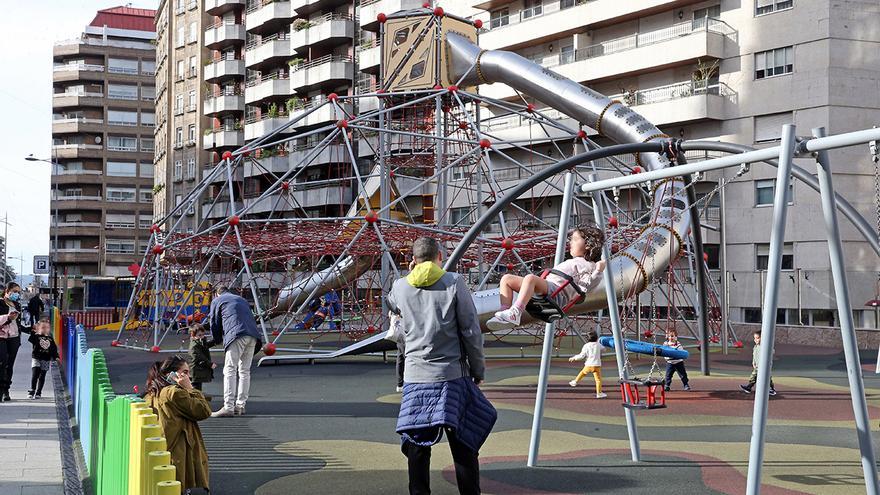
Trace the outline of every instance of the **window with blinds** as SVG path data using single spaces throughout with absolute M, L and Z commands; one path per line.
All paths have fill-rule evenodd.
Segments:
M 755 15 L 762 15 L 793 8 L 793 0 L 756 0 L 755 5 Z
M 106 215 L 105 224 L 106 228 L 113 229 L 135 229 L 135 214 L 127 214 L 107 213 Z
M 793 112 L 783 112 L 779 113 L 757 116 L 754 117 L 754 143 L 767 143 L 781 140 L 781 131 L 783 125 L 793 123 Z
M 755 53 L 755 79 L 759 79 L 791 73 L 793 72 L 793 47 L 789 46 Z

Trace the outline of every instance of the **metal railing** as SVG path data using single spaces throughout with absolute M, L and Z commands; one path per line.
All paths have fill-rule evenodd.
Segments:
M 253 50 L 268 43 L 275 41 L 285 41 L 289 40 L 289 33 L 286 31 L 282 31 L 269 36 L 261 37 L 255 37 L 248 40 L 245 46 L 245 50 L 248 51 Z
M 99 150 L 103 149 L 103 146 L 99 144 L 53 144 L 52 146 L 53 150 L 65 150 L 69 149 L 90 150 Z
M 73 97 L 85 97 L 104 98 L 104 93 L 88 92 L 83 91 L 81 92 L 72 92 L 54 93 L 52 98 Z
M 285 80 L 289 79 L 289 74 L 282 72 L 275 72 L 268 74 L 253 78 L 246 81 L 245 86 L 249 88 L 253 87 L 268 81 L 275 80 Z
M 104 119 L 98 119 L 82 117 L 76 117 L 74 118 L 65 118 L 53 119 L 52 124 L 68 124 L 72 123 L 83 124 L 104 124 Z M 112 121 L 108 124 L 115 124 Z
M 137 68 L 121 67 L 116 67 L 110 66 L 106 68 L 108 73 L 122 74 L 137 75 L 139 71 Z
M 319 66 L 324 64 L 336 62 L 352 62 L 353 60 L 350 55 L 326 55 L 316 59 L 302 62 L 302 63 L 290 67 L 290 71 L 291 73 Z
M 152 50 L 156 48 L 152 43 L 146 42 L 127 41 L 98 38 L 90 38 L 77 38 L 58 41 L 54 42 L 54 46 L 79 45 L 102 46 L 121 48 L 141 49 Z
M 249 1 L 245 10 L 246 14 L 250 14 L 260 9 L 265 6 L 270 4 L 275 3 L 289 2 L 289 0 L 256 0 L 254 1 Z
M 205 28 L 205 32 L 211 31 L 211 30 L 231 25 L 236 25 L 243 26 L 243 24 L 239 23 L 233 18 L 222 18 L 207 26 L 206 30 Z
M 356 46 L 356 51 L 359 52 L 379 47 L 380 46 L 380 42 L 378 38 L 372 39 L 363 41 Z
M 53 72 L 74 71 L 85 71 L 104 72 L 105 68 L 103 65 L 95 64 L 78 63 L 76 64 L 69 64 L 57 65 L 53 66 Z
M 316 19 L 303 19 L 302 27 L 298 27 L 296 20 L 291 26 L 292 31 L 295 32 L 305 31 L 312 28 L 329 21 L 339 20 L 346 21 L 351 21 L 354 19 L 351 15 L 343 13 L 327 13 Z
M 709 84 L 703 81 L 688 81 L 651 88 L 641 89 L 609 96 L 609 98 L 621 101 L 630 106 L 663 102 L 698 95 L 713 95 L 725 97 L 736 103 L 737 93 L 724 83 L 720 82 Z

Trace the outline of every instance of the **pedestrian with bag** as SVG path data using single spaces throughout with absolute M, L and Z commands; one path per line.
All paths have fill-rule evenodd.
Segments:
M 214 342 L 222 342 L 225 352 L 225 358 L 223 371 L 224 381 L 224 406 L 210 416 L 214 417 L 227 417 L 245 414 L 246 403 L 249 397 L 251 367 L 254 354 L 262 348 L 262 338 L 247 300 L 228 291 L 226 286 L 218 285 L 215 290 L 216 296 L 210 306 L 210 327 Z

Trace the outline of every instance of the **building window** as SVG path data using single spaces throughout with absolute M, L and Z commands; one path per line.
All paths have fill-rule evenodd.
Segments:
M 179 207 L 182 202 L 183 195 L 182 194 L 178 194 L 176 195 L 175 196 L 175 201 L 174 206 L 175 208 Z
M 148 127 L 155 127 L 155 113 L 149 112 L 145 112 L 141 111 L 141 125 Z
M 133 162 L 128 162 L 108 161 L 106 167 L 108 176 L 131 177 L 135 177 L 137 172 L 137 164 Z
M 779 141 L 781 138 L 782 126 L 786 124 L 793 124 L 793 112 L 782 112 L 782 113 L 763 115 L 754 117 L 754 139 L 755 143 L 766 143 Z
M 175 146 L 177 146 L 182 145 L 183 141 L 183 128 L 181 127 L 177 127 L 175 133 Z
M 573 45 L 568 45 L 560 47 L 560 65 L 572 63 L 575 61 L 575 51 Z
M 763 15 L 782 10 L 792 9 L 793 5 L 793 0 L 756 0 L 755 5 L 755 15 Z
M 187 163 L 186 178 L 189 179 L 195 178 L 196 174 L 196 162 L 195 158 L 189 158 Z
M 189 68 L 190 72 L 189 77 L 194 77 L 198 76 L 197 61 L 197 57 L 192 55 L 189 59 Z
M 175 40 L 175 47 L 178 48 L 185 46 L 185 26 L 181 25 L 182 26 L 178 26 L 176 39 Z
M 542 15 L 542 0 L 524 0 L 524 8 L 522 12 L 522 16 L 523 20 L 533 17 Z
M 755 79 L 759 79 L 786 74 L 793 72 L 793 46 L 779 48 L 755 53 Z
M 111 58 L 109 58 L 107 70 L 111 73 L 132 74 L 138 74 L 138 60 Z
M 152 220 L 151 218 L 147 216 L 141 215 L 138 219 L 138 227 L 143 230 L 150 229 L 152 225 Z
M 140 202 L 145 203 L 151 203 L 153 200 L 153 194 L 151 190 L 141 190 L 139 193 L 139 198 Z
M 756 270 L 760 271 L 767 270 L 769 262 L 770 244 L 755 244 L 756 254 Z M 783 248 L 781 268 L 783 270 L 794 270 L 794 262 L 793 243 L 784 243 Z
M 493 29 L 503 26 L 509 25 L 509 10 L 507 7 L 490 12 L 490 28 Z
M 140 163 L 139 168 L 140 177 L 145 178 L 150 178 L 154 177 L 154 165 L 148 162 L 146 163 Z
M 182 94 L 178 94 L 175 98 L 175 106 L 174 110 L 176 115 L 182 113 L 184 105 L 183 104 L 184 99 L 183 101 L 184 96 Z
M 744 323 L 761 323 L 762 317 L 762 313 L 761 308 L 743 308 Z
M 195 144 L 196 136 L 196 125 L 191 123 L 188 127 L 188 144 L 193 145 L 191 144 Z
M 706 264 L 709 269 L 720 269 L 720 246 L 717 244 L 703 244 L 704 252 L 707 256 Z
M 453 226 L 462 224 L 465 225 L 469 225 L 471 222 L 471 215 L 472 209 L 469 207 L 461 207 L 457 208 L 451 208 L 449 216 L 450 222 Z
M 106 228 L 129 229 L 135 229 L 135 214 L 128 214 L 106 213 L 105 226 Z
M 107 110 L 107 121 L 109 125 L 128 126 L 137 126 L 138 113 L 135 111 Z
M 150 76 L 155 75 L 156 63 L 154 60 L 141 60 L 141 74 Z
M 187 110 L 190 111 L 195 111 L 196 109 L 196 99 L 197 97 L 196 90 L 190 90 L 188 96 L 188 105 Z
M 773 205 L 775 193 L 775 187 L 776 179 L 755 180 L 755 206 L 764 206 Z M 793 181 L 789 181 L 788 203 L 789 205 L 793 204 Z
M 137 137 L 115 136 L 108 136 L 107 141 L 107 151 L 119 151 L 128 152 L 137 151 Z
M 147 101 L 155 101 L 156 94 L 155 90 L 155 86 L 141 86 L 141 99 Z
M 136 189 L 132 188 L 120 188 L 108 187 L 106 191 L 106 201 L 111 202 L 135 202 Z
M 196 43 L 198 40 L 198 24 L 195 22 L 191 22 L 189 25 L 189 34 L 188 43 Z
M 178 160 L 174 162 L 173 180 L 177 181 L 182 180 L 182 172 L 183 164 L 182 160 Z
M 153 152 L 155 149 L 155 138 L 141 138 L 141 152 Z
M 136 85 L 131 85 L 110 83 L 108 86 L 108 98 L 112 99 L 131 100 L 137 100 L 138 88 Z
M 177 61 L 176 70 L 176 80 L 179 81 L 184 79 L 185 77 L 185 61 L 183 60 L 179 60 Z
M 135 240 L 119 239 L 107 239 L 105 245 L 105 252 L 108 254 L 134 254 L 135 250 Z

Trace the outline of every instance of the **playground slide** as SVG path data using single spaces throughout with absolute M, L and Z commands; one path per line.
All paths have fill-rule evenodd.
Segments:
M 450 70 L 456 79 L 461 78 L 461 86 L 501 82 L 552 107 L 593 128 L 617 143 L 640 143 L 668 138 L 658 128 L 627 106 L 581 85 L 512 52 L 482 49 L 462 36 L 450 31 L 445 39 Z M 610 260 L 607 268 L 613 274 L 616 290 L 620 297 L 643 291 L 654 273 L 660 273 L 680 254 L 690 223 L 687 197 L 682 180 L 667 180 L 654 184 L 651 220 L 637 239 Z M 300 283 L 282 290 L 286 305 L 301 304 L 317 284 L 321 284 L 320 293 L 342 286 L 344 278 L 357 276 L 370 266 L 353 260 L 331 272 L 325 270 Z M 483 331 L 488 331 L 485 323 L 500 307 L 498 289 L 476 292 L 474 298 Z M 384 341 L 381 333 L 333 353 L 331 357 L 395 349 L 394 342 Z M 608 307 L 603 282 L 589 293 L 584 301 L 569 310 L 569 314 L 580 314 Z M 654 170 L 669 167 L 669 161 L 659 153 L 637 155 L 637 162 L 643 169 Z M 312 355 L 268 357 L 264 360 L 311 359 Z M 534 319 L 525 313 L 522 324 L 533 323 Z M 378 181 L 366 183 L 373 188 L 378 188 Z M 358 211 L 355 204 L 349 214 Z

